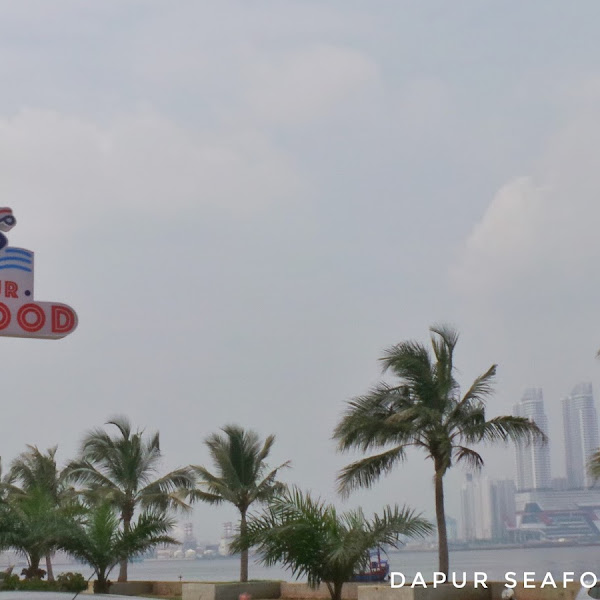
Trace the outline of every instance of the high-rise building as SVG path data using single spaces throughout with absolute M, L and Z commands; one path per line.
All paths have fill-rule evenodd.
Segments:
M 465 541 L 484 540 L 488 540 L 492 539 L 492 518 L 491 507 L 492 509 L 490 483 L 487 477 L 474 477 L 470 473 L 466 475 L 466 480 L 461 488 L 461 513 L 463 529 L 462 530 L 462 537 Z
M 556 491 L 564 491 L 569 489 L 568 478 L 566 477 L 556 477 L 551 479 L 551 488 Z
M 574 387 L 570 395 L 564 399 L 562 404 L 568 487 L 572 489 L 588 488 L 593 484 L 586 467 L 591 454 L 598 448 L 598 423 L 591 383 L 581 383 Z
M 508 529 L 514 528 L 516 520 L 515 495 L 515 486 L 513 480 L 491 480 L 487 477 L 467 474 L 466 479 L 461 488 L 462 537 L 465 541 L 488 540 L 502 541 L 508 539 Z
M 513 480 L 507 479 L 503 480 L 494 480 L 491 482 L 492 522 L 492 539 L 499 541 L 506 541 L 509 537 L 509 530 L 516 526 L 516 505 L 515 498 L 516 488 Z
M 475 515 L 474 496 L 471 490 L 473 477 L 470 473 L 466 475 L 466 481 L 462 484 L 460 493 L 461 507 L 461 522 L 462 526 L 461 531 L 461 538 L 466 541 L 470 541 L 475 539 Z
M 447 537 L 449 542 L 454 542 L 458 540 L 458 524 L 456 519 L 446 514 Z
M 549 489 L 551 485 L 550 458 L 548 445 L 540 442 L 536 442 L 529 444 L 517 443 L 517 487 L 519 491 L 543 489 Z M 524 417 L 535 422 L 544 433 L 548 434 L 548 421 L 544 411 L 542 390 L 538 388 L 531 388 L 526 390 L 520 402 L 513 407 L 514 416 Z

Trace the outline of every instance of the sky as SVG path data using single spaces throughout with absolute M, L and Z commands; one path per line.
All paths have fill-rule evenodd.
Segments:
M 542 387 L 550 423 L 553 477 L 565 475 L 560 401 L 579 381 L 592 381 L 599 394 L 600 302 L 600 171 L 596 154 L 600 143 L 600 4 L 594 0 L 569 3 L 547 0 L 491 2 L 308 0 L 128 1 L 0 0 L 0 204 L 12 207 L 18 223 L 9 235 L 10 244 L 36 252 L 36 300 L 66 302 L 78 311 L 79 328 L 60 341 L 4 338 L 0 453 L 5 466 L 30 443 L 45 449 L 58 443 L 61 462 L 75 456 L 85 432 L 120 413 L 148 432 L 160 430 L 165 470 L 188 464 L 211 465 L 203 440 L 229 422 L 277 437 L 269 464 L 293 461 L 283 478 L 345 508 L 361 505 L 370 513 L 389 503 L 406 503 L 433 518 L 433 466 L 418 452 L 373 488 L 342 500 L 335 493 L 335 474 L 357 455 L 339 455 L 330 436 L 348 401 L 382 379 L 378 359 L 386 348 L 408 338 L 427 343 L 430 324 L 450 322 L 462 333 L 457 351 L 458 379 L 464 387 L 492 364 L 498 364 L 496 393 L 487 406 L 490 416 L 509 413 L 527 387 Z M 236 517 L 230 508 L 198 506 L 191 517 L 200 540 L 218 539 L 223 522 Z M 481 448 L 489 477 L 514 477 L 513 449 Z M 447 512 L 459 517 L 459 487 L 466 474 L 459 467 L 447 476 Z

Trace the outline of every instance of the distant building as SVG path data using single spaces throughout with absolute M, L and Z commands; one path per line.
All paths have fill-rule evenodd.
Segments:
M 466 541 L 488 540 L 492 539 L 492 517 L 491 508 L 492 508 L 490 483 L 487 477 L 474 476 L 471 474 L 467 474 L 466 479 L 461 488 L 461 513 L 463 529 L 461 537 Z
M 491 480 L 487 477 L 468 475 L 461 489 L 461 512 L 463 528 L 460 536 L 466 541 L 482 541 L 486 540 L 503 541 L 507 540 L 509 529 L 514 528 L 516 523 L 515 492 L 515 483 L 511 480 Z
M 234 530 L 232 522 L 225 522 L 223 525 L 223 533 L 220 540 L 218 547 L 218 554 L 221 556 L 227 556 L 230 552 L 229 548 L 232 540 L 234 536 Z
M 509 541 L 509 531 L 516 526 L 516 506 L 515 499 L 516 489 L 514 481 L 509 478 L 504 480 L 492 480 L 491 487 L 492 539 L 496 541 Z
M 539 540 L 558 541 L 592 541 L 596 542 L 600 540 L 600 490 L 594 489 L 586 489 L 561 491 L 549 490 L 535 490 L 516 494 L 517 526 L 513 533 L 515 541 Z
M 548 445 L 537 442 L 531 444 L 517 443 L 516 454 L 517 478 L 517 491 L 545 489 L 550 489 L 551 485 L 550 457 Z M 544 433 L 548 433 L 548 421 L 544 409 L 542 389 L 536 388 L 531 388 L 526 390 L 520 402 L 514 406 L 513 412 L 515 416 L 524 417 L 535 422 Z
M 184 524 L 184 534 L 182 544 L 182 550 L 185 552 L 189 550 L 196 551 L 198 544 L 193 532 L 193 525 L 190 521 Z
M 580 383 L 574 388 L 569 396 L 564 399 L 562 403 L 567 477 L 569 489 L 579 489 L 592 487 L 593 481 L 587 471 L 587 464 L 591 455 L 599 447 L 598 434 L 598 421 L 593 396 L 592 383 Z
M 446 515 L 446 521 L 447 535 L 448 541 L 453 542 L 458 540 L 458 525 L 457 520 L 450 516 Z
M 569 489 L 569 486 L 567 477 L 556 477 L 551 479 L 551 486 L 552 490 L 559 491 L 563 491 Z

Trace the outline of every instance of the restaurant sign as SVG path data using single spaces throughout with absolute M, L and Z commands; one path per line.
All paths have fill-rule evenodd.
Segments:
M 59 339 L 71 333 L 77 326 L 77 316 L 74 310 L 65 304 L 54 302 L 34 302 L 34 253 L 30 250 L 8 246 L 8 241 L 3 232 L 8 232 L 17 223 L 10 208 L 0 208 L 0 336 L 51 339 Z

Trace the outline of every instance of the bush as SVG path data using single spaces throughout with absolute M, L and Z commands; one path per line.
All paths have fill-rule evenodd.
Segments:
M 87 582 L 81 573 L 66 572 L 58 575 L 56 581 L 59 591 L 78 592 L 87 589 Z
M 87 582 L 81 573 L 66 572 L 58 575 L 55 581 L 45 581 L 36 578 L 27 580 L 21 580 L 18 575 L 14 574 L 6 576 L 2 581 L 2 590 L 32 591 L 51 591 L 74 592 L 84 591 L 87 587 Z
M 42 581 L 44 580 L 33 578 L 35 579 L 23 580 L 19 580 L 15 589 L 19 591 L 56 591 L 57 587 L 56 582 Z
M 18 589 L 18 585 L 20 581 L 18 574 L 11 574 L 4 577 L 2 581 L 2 589 L 7 590 L 14 590 Z

